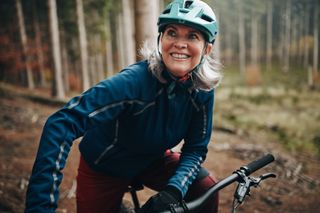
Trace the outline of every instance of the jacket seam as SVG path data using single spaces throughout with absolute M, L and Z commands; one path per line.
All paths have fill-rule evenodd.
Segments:
M 188 173 L 182 180 L 181 183 L 181 185 L 183 188 L 187 186 L 186 185 L 187 181 L 191 178 L 189 177 L 192 177 L 195 172 L 195 171 L 199 171 L 200 161 L 202 161 L 202 159 L 203 158 L 199 157 L 199 160 Z
M 154 105 L 155 105 L 155 101 L 152 102 L 148 104 L 141 110 L 133 114 L 133 116 L 136 116 L 143 113 L 145 110 Z
M 118 132 L 119 126 L 119 122 L 117 119 L 116 124 L 115 133 L 115 137 L 112 143 L 113 144 L 111 144 L 104 149 L 104 150 L 94 162 L 94 164 L 97 164 L 95 165 L 99 164 L 102 159 L 110 150 L 114 148 L 118 141 Z
M 60 151 L 58 155 L 58 157 L 55 162 L 55 168 L 52 174 L 53 181 L 51 190 L 50 195 L 50 200 L 51 204 L 54 204 L 56 200 L 55 199 L 54 194 L 57 189 L 57 181 L 60 179 L 57 177 L 57 173 L 60 169 L 60 163 L 62 159 L 62 156 L 65 150 L 66 142 L 64 141 L 60 146 Z
M 77 99 L 77 101 L 76 102 L 71 104 L 66 108 L 71 109 L 72 109 L 80 104 L 81 101 L 83 97 L 83 95 L 80 95 Z
M 139 100 L 126 100 L 124 101 L 123 101 L 115 103 L 110 104 L 96 110 L 88 114 L 90 115 L 87 115 L 91 118 L 102 112 L 103 112 L 109 109 L 110 108 L 116 107 L 117 106 L 122 105 L 126 103 L 132 104 L 135 103 L 142 105 L 146 102 L 144 102 Z
M 198 106 L 195 101 L 191 96 L 190 98 L 191 102 L 198 112 L 200 110 L 199 106 Z
M 143 113 L 145 110 L 152 106 L 156 104 L 156 101 L 155 100 L 153 101 L 148 104 L 141 110 L 133 114 L 135 116 L 136 116 Z M 155 97 L 156 98 L 160 95 L 162 94 L 163 90 L 163 88 L 159 90 Z
M 203 113 L 203 125 L 202 138 L 206 138 L 205 137 L 207 133 L 207 120 L 206 107 L 204 106 L 202 107 Z

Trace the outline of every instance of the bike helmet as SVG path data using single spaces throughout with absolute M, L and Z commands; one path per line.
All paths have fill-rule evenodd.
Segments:
M 171 24 L 181 24 L 189 26 L 194 28 L 198 30 L 203 33 L 207 42 L 213 43 L 218 32 L 218 26 L 215 14 L 209 5 L 200 0 L 175 0 L 170 3 L 160 15 L 158 19 L 158 32 L 163 32 L 166 25 Z

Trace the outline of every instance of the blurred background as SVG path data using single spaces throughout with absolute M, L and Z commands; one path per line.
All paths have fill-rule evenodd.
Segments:
M 114 0 L 45 0 L 1 0 L 0 59 L 0 77 L 1 81 L 19 85 L 29 88 L 52 88 L 52 95 L 62 98 L 71 91 L 82 91 L 104 78 L 112 75 L 127 65 L 135 62 L 139 57 L 137 51 L 145 40 L 155 44 L 157 36 L 157 18 L 160 12 L 169 1 L 159 0 L 137 0 L 133 1 L 125 0 L 118 1 Z M 218 19 L 220 30 L 215 46 L 215 54 L 225 67 L 226 72 L 232 72 L 236 75 L 244 77 L 245 81 L 237 83 L 253 86 L 263 85 L 269 77 L 273 80 L 286 79 L 295 74 L 296 78 L 290 85 L 315 87 L 319 80 L 318 74 L 319 60 L 319 0 L 285 0 L 281 1 L 245 0 L 226 0 L 222 1 L 206 0 L 213 7 Z
M 319 205 L 320 151 L 320 115 L 319 30 L 320 0 L 207 0 L 214 10 L 218 20 L 220 32 L 214 46 L 214 56 L 222 65 L 223 81 L 216 91 L 213 142 L 209 150 L 207 165 L 219 178 L 225 177 L 242 164 L 266 152 L 273 152 L 277 157 L 277 161 L 270 171 L 277 171 L 279 179 L 266 186 L 266 192 L 248 202 L 248 206 L 239 212 L 316 212 Z M 155 46 L 158 33 L 156 24 L 158 15 L 170 1 L 164 0 L 0 0 L 0 136 L 0 212 L 23 212 L 25 192 L 32 166 L 43 124 L 48 116 L 64 104 L 69 98 L 82 92 L 100 81 L 117 73 L 124 67 L 141 59 L 138 51 L 145 41 Z M 79 154 L 75 148 L 65 171 L 65 178 L 62 184 L 61 204 L 58 211 L 63 212 L 74 212 L 74 182 Z M 232 196 L 231 190 L 222 195 L 221 212 L 227 212 Z M 150 191 L 142 195 L 142 200 L 148 198 Z

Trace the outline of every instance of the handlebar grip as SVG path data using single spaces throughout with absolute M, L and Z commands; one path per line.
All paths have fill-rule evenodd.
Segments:
M 245 170 L 246 175 L 249 175 L 254 172 L 272 162 L 275 160 L 274 156 L 272 154 L 268 154 L 264 156 L 254 161 L 253 161 L 247 165 L 240 168 Z

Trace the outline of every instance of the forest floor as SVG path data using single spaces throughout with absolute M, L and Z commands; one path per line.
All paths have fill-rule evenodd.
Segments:
M 256 172 L 255 177 L 265 172 L 273 172 L 277 174 L 277 178 L 268 180 L 262 183 L 261 187 L 252 189 L 252 194 L 246 201 L 244 205 L 240 206 L 237 212 L 257 213 L 261 212 L 268 213 L 286 212 L 295 213 L 314 213 L 319 212 L 320 202 L 320 160 L 316 155 L 299 152 L 290 152 L 263 131 L 253 130 L 240 131 L 223 125 L 217 121 L 218 127 L 213 131 L 213 136 L 205 166 L 219 179 L 230 175 L 233 171 L 268 152 L 274 153 L 276 161 L 261 171 Z M 23 212 L 26 189 L 37 149 L 42 128 L 47 117 L 61 106 L 61 102 L 54 102 L 45 103 L 48 92 L 28 91 L 24 89 L 1 86 L 0 91 L 0 206 L 0 213 L 14 213 Z M 68 213 L 76 212 L 75 205 L 75 182 L 79 153 L 77 147 L 79 142 L 75 142 L 70 154 L 64 173 L 64 178 L 60 190 L 61 194 L 58 212 Z M 231 185 L 220 192 L 220 213 L 230 212 L 235 185 Z M 137 193 L 143 203 L 153 192 L 146 189 Z M 217 116 L 214 121 L 221 117 Z

